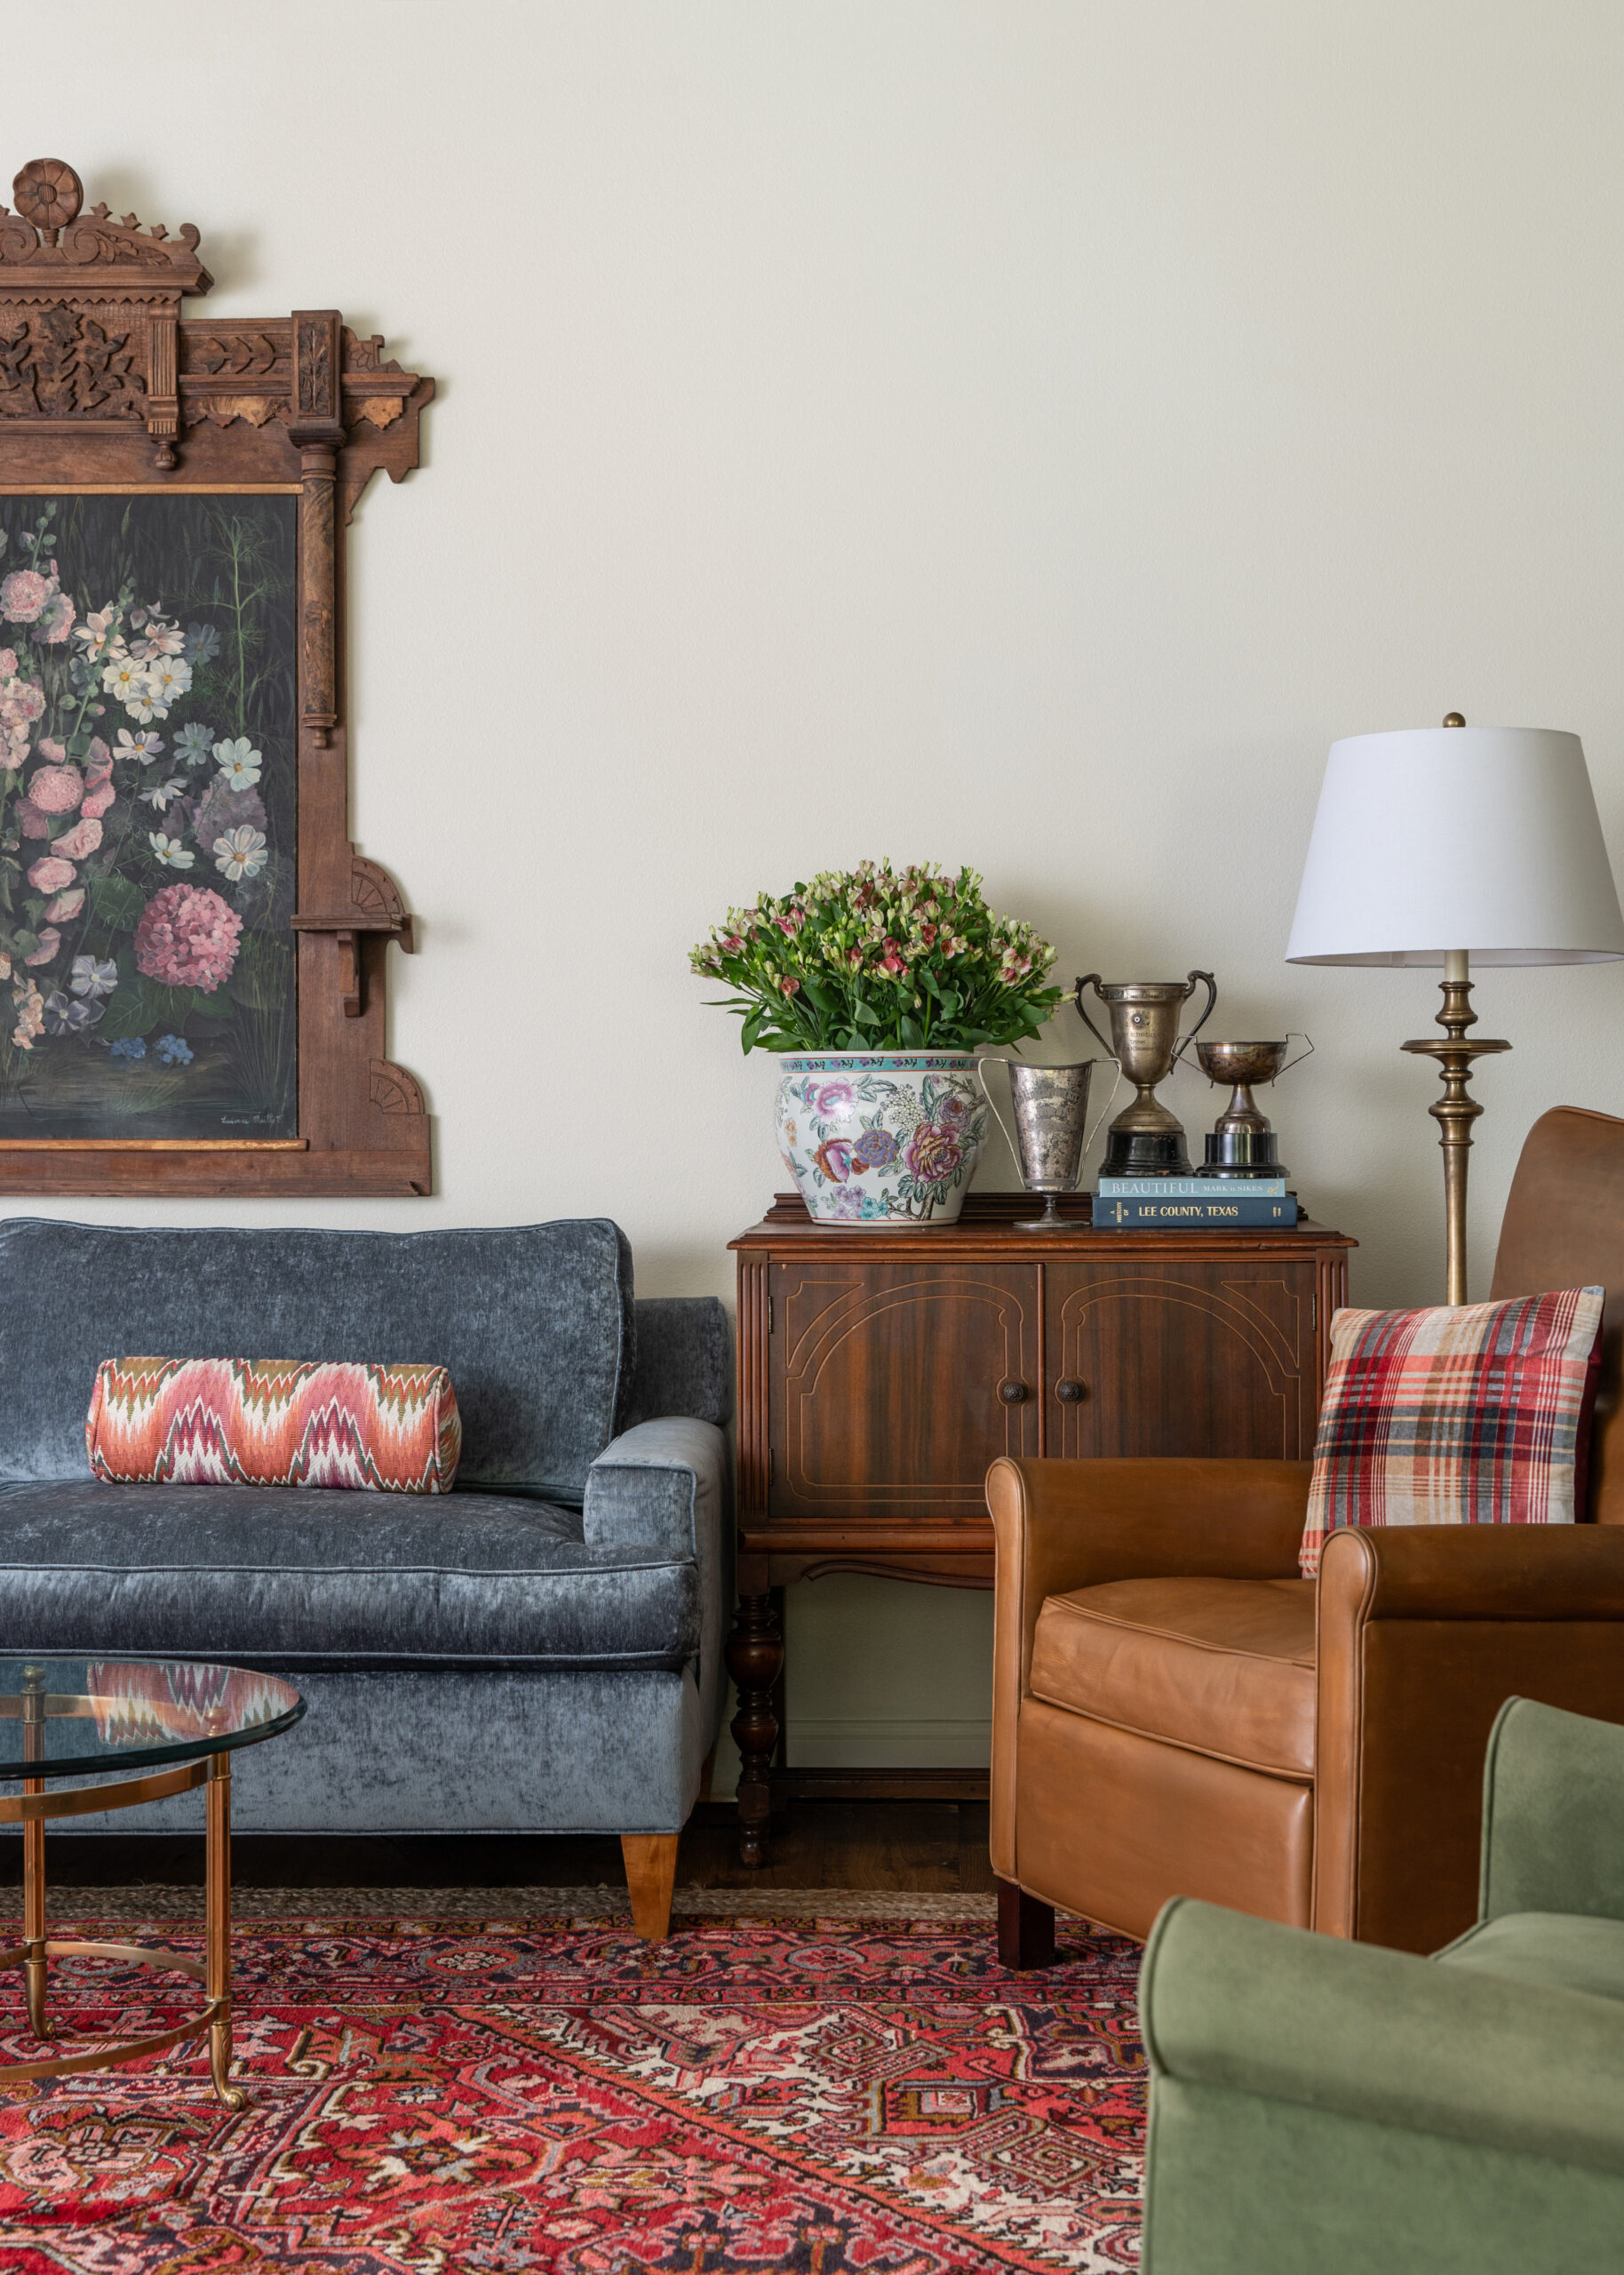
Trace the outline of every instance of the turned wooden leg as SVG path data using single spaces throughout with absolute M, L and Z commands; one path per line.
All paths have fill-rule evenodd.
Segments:
M 997 1880 L 999 1956 L 1001 1963 L 1015 1971 L 1045 1968 L 1056 1962 L 1054 1907 L 1032 1896 L 1013 1882 Z
M 646 1941 L 658 1942 L 668 1936 L 680 1836 L 674 1833 L 657 1836 L 622 1835 L 621 1843 L 633 1920 L 638 1935 Z
M 744 1865 L 764 1864 L 771 1806 L 770 1772 L 780 1728 L 774 1710 L 774 1690 L 784 1661 L 781 1621 L 770 1592 L 741 1596 L 734 1629 L 727 1648 L 727 1664 L 737 1690 L 737 1711 L 729 1727 L 741 1755 L 737 1801 L 741 1833 L 740 1857 Z

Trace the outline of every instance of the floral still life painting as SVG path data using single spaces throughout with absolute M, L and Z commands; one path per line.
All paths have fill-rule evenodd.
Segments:
M 0 1138 L 283 1138 L 297 1133 L 297 1010 L 294 935 L 296 783 L 296 499 L 282 495 L 64 495 L 0 497 Z

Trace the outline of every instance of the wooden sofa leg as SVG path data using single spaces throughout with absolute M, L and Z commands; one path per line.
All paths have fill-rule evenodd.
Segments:
M 1015 1971 L 1045 1968 L 1056 1962 L 1054 1907 L 1029 1895 L 1015 1884 L 1000 1880 L 997 1880 L 999 1956 L 1001 1964 Z
M 674 1834 L 653 1836 L 623 1835 L 621 1842 L 634 1925 L 641 1938 L 652 1942 L 663 1940 L 668 1935 L 680 1835 Z

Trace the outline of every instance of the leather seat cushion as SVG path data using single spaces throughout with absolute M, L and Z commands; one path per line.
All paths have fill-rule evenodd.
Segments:
M 561 1668 L 680 1668 L 700 1644 L 699 1582 L 693 1559 L 655 1543 L 585 1544 L 582 1513 L 526 1497 L 473 1492 L 423 1497 L 319 1489 L 109 1484 L 86 1481 L 0 1487 L 0 1651 L 100 1656 L 114 1653 L 270 1663 L 280 1668 L 489 1662 Z
M 1624 1920 L 1588 1916 L 1533 1912 L 1502 1915 L 1477 1926 L 1436 1956 L 1443 1963 L 1472 1967 L 1517 1977 L 1525 1982 L 1624 2000 Z
M 1247 1580 L 1181 1577 L 1112 1582 L 1048 1598 L 1039 1613 L 1034 1637 L 1031 1686 L 1036 1696 L 1052 1704 L 1209 1755 L 1298 1779 L 1314 1775 L 1316 1583 L 1303 1579 Z

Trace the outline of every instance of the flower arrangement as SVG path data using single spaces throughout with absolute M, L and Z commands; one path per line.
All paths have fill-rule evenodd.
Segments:
M 962 1051 L 1020 1042 L 1039 1033 L 1063 993 L 1044 982 L 1057 953 L 1029 926 L 998 916 L 983 899 L 981 877 L 967 866 L 951 877 L 929 863 L 894 871 L 889 862 L 866 861 L 849 873 L 823 873 L 780 899 L 764 896 L 750 908 L 735 909 L 689 956 L 696 973 L 723 981 L 732 992 L 718 1004 L 743 1017 L 743 1050 L 899 1052 Z
M 291 892 L 291 865 L 275 845 L 260 772 L 268 762 L 242 726 L 270 715 L 259 691 L 249 555 L 233 554 L 225 599 L 210 599 L 195 551 L 187 561 L 190 608 L 137 596 L 153 587 L 127 547 L 90 530 L 78 505 L 52 502 L 0 536 L 0 1073 L 12 1089 L 63 1050 L 126 1066 L 148 1056 L 171 1069 L 189 1066 L 196 1055 L 181 1031 L 217 1046 L 235 1023 L 285 1024 L 289 1015 L 270 995 L 264 942 Z M 192 608 L 220 620 L 182 623 Z

